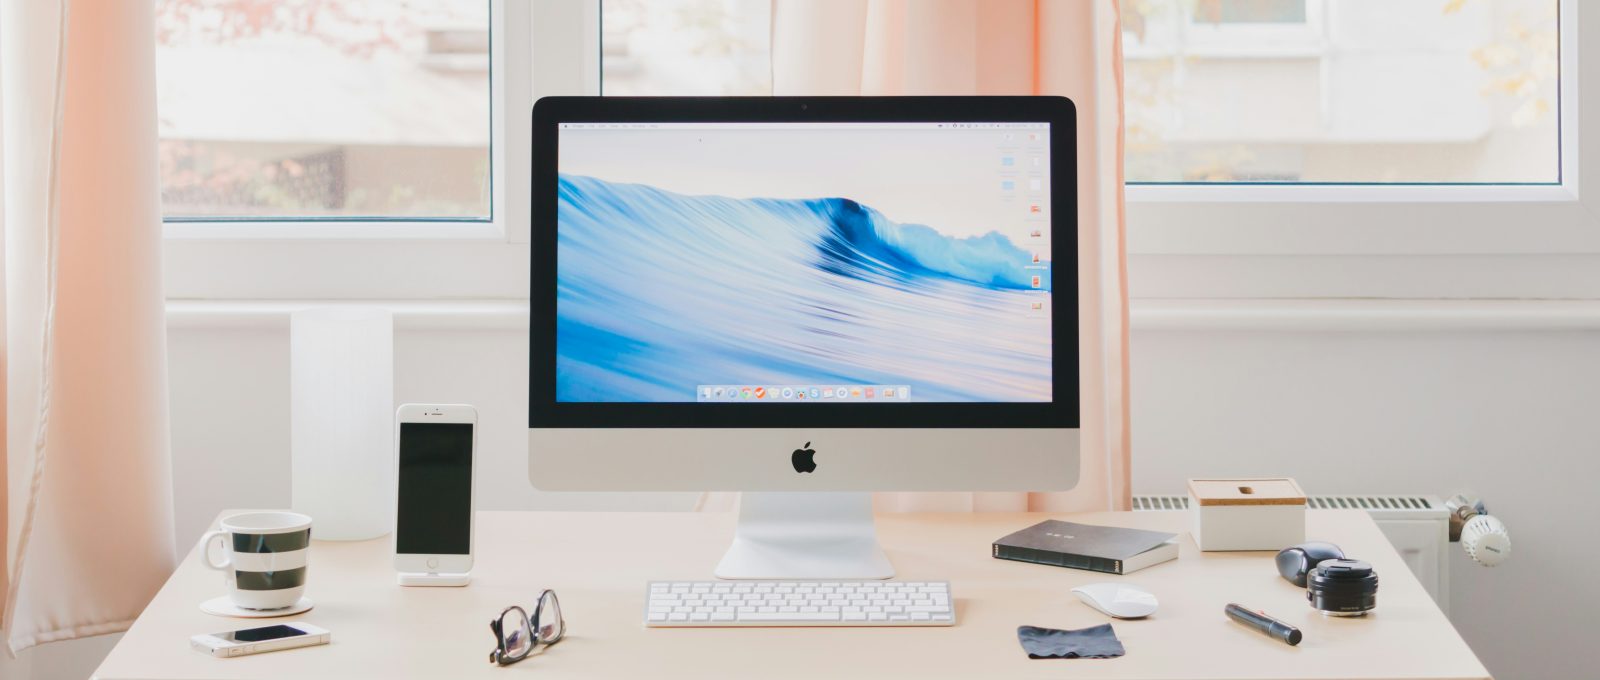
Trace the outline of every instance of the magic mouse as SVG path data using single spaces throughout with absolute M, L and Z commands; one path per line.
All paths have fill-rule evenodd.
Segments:
M 1154 595 L 1136 586 L 1112 582 L 1085 585 L 1071 589 L 1084 603 L 1114 618 L 1131 619 L 1143 618 L 1155 612 L 1158 606 L 1158 601 Z

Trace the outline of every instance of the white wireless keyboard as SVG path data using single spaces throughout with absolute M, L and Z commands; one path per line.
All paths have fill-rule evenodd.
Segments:
M 843 581 L 696 581 L 692 582 L 652 582 L 648 584 L 645 622 L 648 627 L 832 626 L 949 626 L 954 624 L 954 607 L 947 582 Z

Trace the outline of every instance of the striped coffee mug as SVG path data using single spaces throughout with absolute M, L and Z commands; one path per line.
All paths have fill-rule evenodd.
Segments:
M 307 515 L 282 511 L 237 513 L 222 519 L 219 530 L 209 532 L 202 537 L 200 557 L 207 566 L 225 572 L 229 599 L 240 608 L 259 610 L 281 609 L 293 605 L 301 599 L 305 591 L 307 559 L 312 519 Z M 220 562 L 213 561 L 211 547 L 217 538 L 224 538 L 224 559 Z

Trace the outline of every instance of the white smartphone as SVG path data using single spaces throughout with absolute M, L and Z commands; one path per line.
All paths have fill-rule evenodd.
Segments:
M 300 622 L 290 622 L 240 630 L 192 636 L 191 643 L 194 648 L 219 658 L 234 657 L 330 643 L 330 632 L 320 627 Z
M 472 570 L 474 539 L 474 456 L 477 413 L 473 406 L 456 404 L 404 404 L 397 411 L 397 471 L 398 489 L 394 541 L 394 566 L 399 572 L 413 574 L 464 574 Z

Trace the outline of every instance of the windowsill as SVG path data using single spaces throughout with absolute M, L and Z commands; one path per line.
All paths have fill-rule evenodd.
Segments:
M 169 241 L 224 241 L 228 242 L 251 241 L 312 241 L 321 242 L 341 240 L 364 241 L 387 240 L 407 241 L 430 240 L 473 241 L 505 241 L 507 232 L 497 223 L 486 221 L 450 220 L 415 221 L 395 220 L 345 221 L 263 221 L 193 221 L 163 222 L 163 237 Z
M 1279 331 L 1302 332 L 1335 331 L 1401 332 L 1408 331 L 1600 331 L 1600 300 L 1290 300 L 1222 299 L 1209 300 L 1137 299 L 1130 302 L 1130 327 L 1136 331 Z M 402 330 L 528 331 L 530 306 L 526 300 L 411 301 L 405 300 L 337 301 L 292 300 L 230 301 L 171 300 L 167 304 L 168 327 L 176 329 L 286 329 L 292 312 L 305 308 L 334 306 L 387 308 L 394 313 L 395 327 Z

